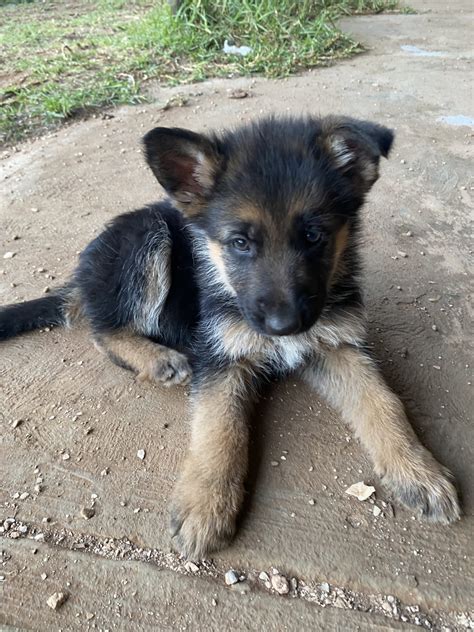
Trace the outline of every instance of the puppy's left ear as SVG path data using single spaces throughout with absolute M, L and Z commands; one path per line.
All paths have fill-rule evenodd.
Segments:
M 394 134 L 390 129 L 372 122 L 340 117 L 334 118 L 330 117 L 322 120 L 322 137 L 325 150 L 334 166 L 340 171 L 351 178 L 354 185 L 363 193 L 367 192 L 379 177 L 378 168 L 381 155 L 387 159 L 394 140 Z

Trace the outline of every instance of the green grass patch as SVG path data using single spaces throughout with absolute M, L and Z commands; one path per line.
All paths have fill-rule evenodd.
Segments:
M 177 14 L 173 15 L 167 3 L 148 0 L 79 0 L 67 3 L 54 0 L 44 2 L 0 0 L 0 134 L 6 142 L 15 141 L 71 118 L 115 104 L 131 104 L 146 100 L 146 91 L 143 87 L 148 79 L 157 79 L 168 84 L 193 81 L 218 76 L 261 74 L 270 77 L 281 77 L 361 51 L 361 46 L 339 30 L 334 22 L 343 14 L 370 13 L 395 8 L 395 2 L 380 0 L 184 0 Z M 234 45 L 251 47 L 251 53 L 244 56 L 223 53 L 224 40 Z

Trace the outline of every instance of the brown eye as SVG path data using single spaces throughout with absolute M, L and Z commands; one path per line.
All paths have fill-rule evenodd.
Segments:
M 237 250 L 243 252 L 247 251 L 250 249 L 250 245 L 248 240 L 246 238 L 242 237 L 238 237 L 234 239 L 233 239 L 231 243 L 232 246 Z

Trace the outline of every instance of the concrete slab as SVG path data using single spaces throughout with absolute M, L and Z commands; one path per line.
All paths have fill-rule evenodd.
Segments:
M 466 3 L 424 5 L 419 15 L 383 15 L 346 20 L 343 24 L 371 47 L 370 53 L 284 81 L 246 80 L 214 81 L 172 90 L 156 88 L 155 95 L 161 104 L 178 91 L 188 96 L 188 106 L 160 112 L 157 105 L 116 110 L 112 119 L 95 118 L 5 153 L 1 158 L 2 182 L 0 252 L 15 251 L 15 258 L 0 261 L 0 303 L 39 296 L 46 286 L 60 284 L 73 269 L 76 255 L 110 217 L 159 197 L 159 189 L 140 158 L 139 137 L 156 124 L 206 129 L 231 125 L 268 112 L 344 113 L 376 120 L 397 129 L 396 147 L 368 201 L 364 214 L 367 293 L 371 340 L 389 382 L 402 395 L 422 441 L 455 473 L 462 493 L 465 516 L 460 523 L 448 528 L 423 524 L 398 506 L 392 516 L 390 499 L 376 481 L 367 460 L 340 420 L 304 386 L 291 380 L 269 392 L 256 415 L 248 509 L 235 544 L 215 558 L 220 572 L 227 567 L 268 571 L 272 566 L 309 583 L 325 582 L 366 595 L 394 595 L 406 604 L 419 604 L 437 626 L 446 612 L 452 629 L 469 625 L 460 613 L 473 608 L 473 453 L 471 343 L 467 327 L 472 314 L 468 301 L 471 245 L 468 238 L 472 205 L 472 127 L 464 123 L 473 116 L 470 29 Z M 187 442 L 187 398 L 184 390 L 170 391 L 138 383 L 96 353 L 83 330 L 40 332 L 3 344 L 0 351 L 1 499 L 4 517 L 12 515 L 57 540 L 65 532 L 98 539 L 127 537 L 133 544 L 166 554 L 170 546 L 167 530 L 167 503 Z M 378 506 L 387 503 L 381 517 L 374 518 L 371 504 L 362 504 L 344 494 L 346 486 L 363 479 L 376 485 Z M 227 90 L 239 86 L 249 89 L 251 96 L 243 100 L 227 99 Z M 94 500 L 96 513 L 89 521 L 80 512 Z M 98 574 L 105 561 L 91 558 Z M 144 462 L 135 457 L 140 448 L 147 450 Z M 113 594 L 105 581 L 103 595 Z M 8 422 L 23 420 L 15 429 Z M 40 476 L 41 491 L 34 490 Z
M 92 559 L 87 554 L 25 541 L 4 540 L 2 572 L 7 578 L 2 587 L 2 611 L 0 615 L 0 625 L 7 623 L 20 629 L 37 630 L 107 630 L 127 631 L 158 630 L 165 632 L 191 630 L 256 630 L 255 621 L 264 621 L 266 630 L 292 631 L 331 630 L 381 630 L 416 629 L 416 626 L 400 624 L 382 617 L 354 611 L 320 607 L 297 598 L 273 596 L 254 588 L 250 590 L 244 581 L 231 589 L 209 577 L 197 577 L 160 570 L 152 564 Z M 55 611 L 47 605 L 47 599 L 58 591 L 69 596 L 64 604 Z M 107 586 L 106 594 L 98 587 Z

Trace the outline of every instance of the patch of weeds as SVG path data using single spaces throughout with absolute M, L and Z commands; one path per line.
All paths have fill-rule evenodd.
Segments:
M 336 21 L 343 14 L 370 13 L 395 8 L 393 0 L 184 0 L 175 16 L 165 1 L 139 0 L 79 0 L 71 4 L 53 0 L 49 2 L 7 2 L 0 0 L 0 59 L 5 70 L 0 77 L 0 133 L 6 141 L 18 140 L 33 132 L 56 125 L 60 122 L 110 105 L 136 103 L 146 99 L 142 86 L 149 79 L 157 79 L 169 84 L 200 80 L 213 76 L 246 75 L 259 74 L 269 77 L 281 77 L 362 51 L 361 46 L 337 28 Z M 251 52 L 246 57 L 222 51 L 225 40 L 230 44 L 250 46 Z

